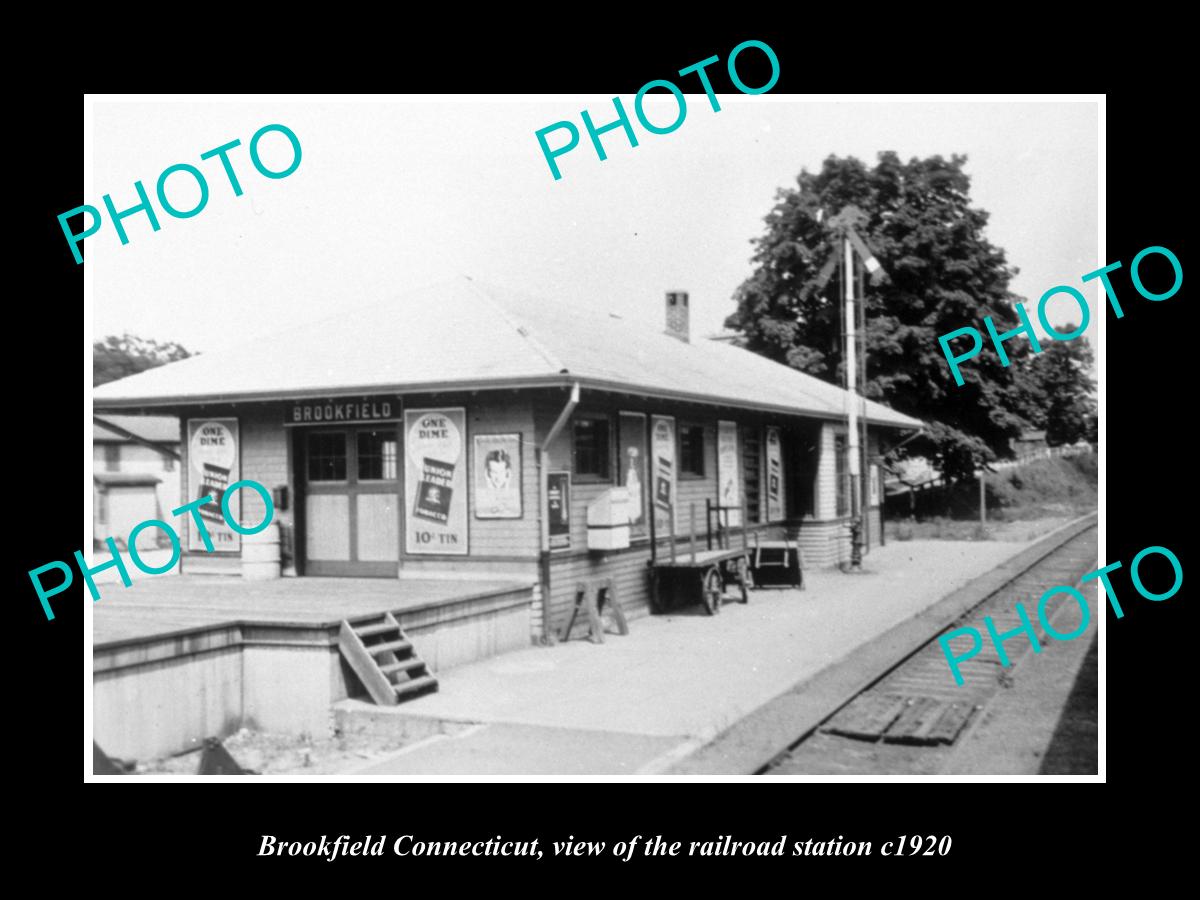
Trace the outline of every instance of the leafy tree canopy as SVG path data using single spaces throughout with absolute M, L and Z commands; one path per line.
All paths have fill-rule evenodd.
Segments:
M 125 333 L 120 336 L 108 336 L 93 344 L 93 383 L 97 386 L 161 365 L 186 358 L 193 355 L 179 344 L 172 342 L 161 342 Z
M 1091 375 L 1094 357 L 1090 345 L 1080 338 L 1070 341 L 1042 341 L 1042 353 L 1032 354 L 1014 372 L 1014 394 L 1017 408 L 1033 427 L 1046 430 L 1046 442 L 1052 446 L 1074 443 L 1081 439 L 1096 441 L 1097 413 L 1094 382 Z M 1060 324 L 1054 327 L 1061 333 L 1072 331 L 1075 326 Z
M 797 188 L 781 189 L 766 220 L 767 231 L 753 242 L 755 271 L 736 291 L 737 310 L 725 324 L 744 333 L 748 348 L 830 382 L 842 383 L 841 312 L 843 291 L 836 273 L 822 289 L 815 287 L 818 273 L 830 255 L 840 252 L 840 238 L 827 225 L 829 218 L 852 203 L 867 215 L 858 231 L 883 266 L 887 277 L 865 288 L 867 366 L 866 396 L 926 421 L 929 433 L 905 447 L 911 454 L 928 456 L 949 478 L 970 477 L 977 465 L 1008 452 L 1009 442 L 1028 426 L 1013 399 L 1014 372 L 1030 353 L 1023 335 L 1005 343 L 1013 365 L 1004 368 L 986 338 L 983 352 L 963 367 L 964 386 L 956 386 L 936 338 L 969 324 L 983 331 L 981 319 L 990 315 L 1001 333 L 1019 325 L 1009 282 L 1017 272 L 984 236 L 988 213 L 971 206 L 965 156 L 914 158 L 904 164 L 894 152 L 883 152 L 873 168 L 854 158 L 828 157 L 818 173 L 800 172 Z

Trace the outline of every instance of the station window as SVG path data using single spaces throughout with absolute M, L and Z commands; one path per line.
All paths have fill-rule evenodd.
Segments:
M 163 453 L 163 472 L 171 472 L 175 471 L 175 459 L 173 456 Z
M 318 433 L 309 433 L 307 447 L 307 466 L 308 480 L 313 482 L 324 481 L 346 481 L 347 474 L 346 436 L 344 432 L 330 433 Z
M 609 450 L 610 446 L 609 423 L 607 418 L 580 418 L 575 420 L 573 432 L 573 468 L 575 476 L 604 480 L 610 479 L 610 467 Z
M 397 476 L 397 441 L 394 433 L 387 431 L 360 431 L 357 435 L 358 468 L 357 473 L 358 480 L 394 480 Z
M 704 427 L 699 425 L 682 425 L 679 430 L 679 470 L 681 476 L 700 477 L 705 476 L 704 435 Z
M 112 472 L 120 471 L 120 445 L 113 443 L 106 443 L 104 446 L 104 453 L 105 471 Z
M 840 517 L 850 515 L 850 477 L 848 469 L 848 442 L 846 436 L 840 435 L 835 437 L 836 480 L 837 488 L 837 498 L 836 515 Z

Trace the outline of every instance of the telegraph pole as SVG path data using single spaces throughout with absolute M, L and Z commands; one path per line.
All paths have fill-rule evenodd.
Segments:
M 850 569 L 855 570 L 861 569 L 862 560 L 861 507 L 861 484 L 857 384 L 857 319 L 854 294 L 854 266 L 853 251 L 848 234 L 843 233 L 844 266 L 845 322 L 847 327 L 845 364 L 847 383 L 848 429 L 848 458 L 850 481 L 851 513 L 851 552 Z
M 857 277 L 853 255 L 857 252 L 872 280 L 883 274 L 883 269 L 869 246 L 854 229 L 867 219 L 862 211 L 851 203 L 830 219 L 829 224 L 841 237 L 841 260 L 836 249 L 830 253 L 812 285 L 804 292 L 823 289 L 840 264 L 843 285 L 842 330 L 845 342 L 844 357 L 846 384 L 847 443 L 851 509 L 851 559 L 848 571 L 862 571 L 862 559 L 864 547 L 866 494 L 864 472 L 869 470 L 866 448 L 868 444 L 865 393 L 859 397 L 858 384 L 866 384 L 866 353 L 865 340 L 860 354 L 857 342 L 860 331 L 865 334 L 865 304 L 862 309 L 862 320 L 856 315 L 854 282 Z M 858 289 L 858 302 L 863 303 L 865 284 Z M 817 222 L 823 221 L 823 211 L 817 211 Z
M 861 457 L 862 463 L 860 484 L 861 492 L 861 545 L 868 551 L 870 546 L 868 522 L 869 510 L 870 460 L 866 401 L 868 344 L 866 332 L 866 304 L 864 266 L 860 263 L 856 268 L 857 302 L 859 316 L 857 330 L 862 339 L 857 349 L 860 367 L 859 374 L 861 418 L 860 423 Z

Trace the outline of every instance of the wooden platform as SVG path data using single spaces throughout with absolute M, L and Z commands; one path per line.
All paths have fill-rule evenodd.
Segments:
M 433 685 L 435 672 L 530 645 L 533 581 L 414 578 L 408 579 L 289 578 L 256 583 L 235 577 L 186 575 L 144 579 L 127 589 L 116 583 L 102 585 L 101 599 L 94 604 L 93 703 L 96 741 L 111 755 L 139 760 L 198 747 L 209 737 L 223 737 L 244 726 L 291 735 L 329 736 L 332 704 L 363 692 L 361 683 L 338 649 L 343 627 L 370 634 L 381 620 L 402 631 L 411 653 L 382 660 L 387 667 L 406 668 L 415 656 L 425 668 L 414 689 Z
M 519 581 L 487 580 L 340 578 L 303 577 L 254 582 L 226 576 L 179 575 L 144 579 L 125 589 L 118 583 L 101 585 L 101 599 L 94 604 L 94 650 L 133 641 L 178 635 L 225 625 L 274 625 L 336 629 L 343 618 L 351 621 L 388 612 L 413 614 L 437 607 L 529 591 L 532 586 Z

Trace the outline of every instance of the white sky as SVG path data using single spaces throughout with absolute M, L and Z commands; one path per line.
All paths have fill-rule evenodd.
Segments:
M 598 125 L 612 120 L 610 97 L 486 100 L 180 102 L 97 100 L 94 105 L 92 193 L 83 200 L 101 209 L 107 192 L 119 211 L 137 203 L 133 182 L 140 179 L 153 199 L 158 174 L 173 163 L 188 162 L 206 174 L 211 192 L 207 207 L 192 219 L 172 219 L 154 202 L 162 228 L 155 234 L 142 213 L 124 220 L 131 242 L 122 247 L 109 220 L 85 243 L 95 302 L 91 324 L 93 338 L 126 331 L 202 351 L 269 336 L 293 323 L 381 300 L 458 273 L 545 297 L 598 304 L 662 328 L 664 291 L 683 288 L 691 293 L 693 335 L 714 333 L 733 309 L 732 292 L 751 271 L 749 239 L 760 235 L 778 187 L 793 186 L 800 169 L 818 170 L 826 155 L 854 155 L 873 165 L 878 151 L 895 150 L 902 157 L 966 153 L 973 203 L 991 212 L 988 235 L 1021 270 L 1012 287 L 1032 304 L 1054 284 L 1073 284 L 1093 302 L 1089 339 L 1097 327 L 1096 291 L 1079 278 L 1102 264 L 1097 251 L 1097 108 L 1095 103 L 927 103 L 802 102 L 788 97 L 718 95 L 723 109 L 714 113 L 703 94 L 689 96 L 684 124 L 670 135 L 649 135 L 633 119 L 640 146 L 632 149 L 619 129 L 603 136 L 609 159 L 598 161 L 578 115 L 586 107 Z M 280 122 L 295 131 L 304 150 L 301 166 L 288 178 L 273 181 L 258 174 L 247 155 L 250 136 L 262 125 Z M 558 159 L 564 178 L 554 181 L 533 134 L 560 119 L 572 119 L 582 133 L 579 147 Z M 245 194 L 235 198 L 217 159 L 201 162 L 199 154 L 236 138 L 243 144 L 230 154 Z M 286 138 L 272 133 L 261 144 L 265 163 L 279 170 L 291 159 Z M 187 210 L 199 196 L 189 176 L 176 174 L 168 182 L 168 197 Z M 646 107 L 652 122 L 667 123 L 675 116 L 675 102 L 667 95 Z M 1071 300 L 1058 297 L 1052 305 L 1051 323 L 1079 318 Z M 621 96 L 632 119 L 633 97 Z

